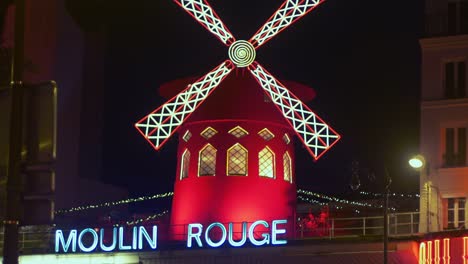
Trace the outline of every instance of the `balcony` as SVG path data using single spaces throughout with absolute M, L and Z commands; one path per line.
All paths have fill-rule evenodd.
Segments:
M 443 168 L 466 167 L 466 154 L 459 154 L 451 153 L 447 153 L 443 155 Z
M 468 25 L 465 25 L 463 19 L 453 20 L 449 20 L 448 14 L 426 14 L 425 29 L 425 33 L 426 37 L 438 37 L 459 35 L 463 35 L 468 34 Z

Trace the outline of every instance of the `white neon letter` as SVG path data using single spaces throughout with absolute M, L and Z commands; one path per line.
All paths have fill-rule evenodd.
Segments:
M 192 246 L 192 238 L 196 238 L 195 239 L 199 247 L 203 247 L 200 237 L 202 232 L 203 226 L 202 224 L 197 223 L 195 224 L 189 224 L 188 227 L 187 246 L 187 247 L 191 248 Z M 198 231 L 195 233 L 193 233 L 193 228 L 198 228 Z
M 55 252 L 58 253 L 60 249 L 59 246 L 61 243 L 63 250 L 63 252 L 67 252 L 69 248 L 69 247 L 71 243 L 72 248 L 72 252 L 76 252 L 76 250 L 77 230 L 70 230 L 70 232 L 66 244 L 65 241 L 64 235 L 62 230 L 56 230 L 55 239 Z
M 205 232 L 205 239 L 208 245 L 212 247 L 218 247 L 222 245 L 225 241 L 227 236 L 227 231 L 225 227 L 222 223 L 216 222 L 211 224 L 207 227 L 207 228 Z M 222 232 L 222 236 L 220 240 L 221 241 L 215 242 L 217 243 L 213 242 L 209 236 L 209 232 L 212 228 L 216 227 L 215 226 L 221 227 L 220 228 Z
M 138 229 L 135 225 L 135 227 L 133 227 L 132 240 L 132 249 L 135 250 L 137 249 L 137 241 Z
M 267 233 L 262 233 L 262 237 L 264 237 L 265 238 L 259 241 L 255 239 L 254 234 L 254 230 L 257 225 L 262 225 L 266 227 L 267 229 L 269 226 L 269 225 L 266 221 L 262 220 L 258 220 L 251 225 L 249 229 L 249 239 L 252 244 L 257 246 L 261 246 L 267 244 L 269 244 L 269 234 Z
M 233 223 L 229 223 L 229 231 L 228 240 L 230 245 L 234 247 L 239 247 L 244 245 L 247 239 L 247 222 L 243 222 L 242 225 L 241 240 L 237 242 L 233 240 Z
M 81 251 L 86 252 L 90 252 L 94 250 L 97 246 L 99 240 L 97 232 L 93 229 L 91 228 L 87 228 L 80 232 L 78 239 L 78 245 Z M 91 245 L 92 246 L 87 247 L 84 245 L 82 240 L 83 236 L 87 233 L 91 233 L 93 237 L 93 241 Z
M 153 226 L 152 237 L 152 239 L 149 235 L 147 231 L 144 226 L 140 226 L 139 228 L 139 232 L 138 249 L 143 249 L 143 235 L 151 248 L 152 249 L 156 249 L 157 247 L 157 226 Z
M 112 251 L 116 248 L 117 240 L 117 228 L 114 227 L 113 230 L 112 240 L 112 244 L 109 246 L 104 245 L 104 228 L 101 228 L 100 233 L 100 237 L 99 242 L 100 240 L 100 246 L 101 250 L 108 252 Z
M 119 227 L 119 250 L 131 250 L 131 246 L 129 245 L 124 245 L 124 236 L 123 231 L 124 233 L 124 229 L 123 227 Z
M 271 240 L 273 245 L 287 244 L 287 241 L 285 240 L 277 240 L 277 235 L 280 234 L 286 234 L 286 230 L 284 229 L 277 229 L 277 225 L 280 224 L 287 224 L 287 220 L 275 220 L 273 221 L 272 222 L 272 227 L 271 236 L 272 236 Z

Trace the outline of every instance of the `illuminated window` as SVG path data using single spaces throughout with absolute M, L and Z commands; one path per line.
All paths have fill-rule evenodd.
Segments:
M 259 133 L 258 131 L 258 135 L 264 139 L 264 140 L 268 141 L 272 139 L 273 137 L 274 139 L 274 134 L 271 132 L 266 128 L 262 129 Z
M 200 151 L 199 156 L 199 166 L 198 175 L 201 176 L 214 176 L 215 174 L 216 162 L 216 154 L 217 150 L 210 144 L 208 144 Z
M 283 141 L 287 144 L 289 144 L 290 143 L 290 139 L 288 135 L 285 133 L 283 137 Z
M 186 149 L 183 154 L 182 156 L 182 160 L 180 172 L 180 180 L 184 179 L 188 177 L 189 169 L 190 155 L 190 151 L 189 151 Z
M 188 129 L 183 136 L 184 137 L 182 137 L 185 142 L 189 142 L 188 141 L 191 137 L 192 135 L 190 131 Z
M 292 172 L 291 159 L 288 153 L 286 152 L 283 156 L 283 160 L 284 176 L 284 180 L 289 182 L 292 183 Z
M 458 128 L 447 128 L 442 132 L 446 134 L 445 135 L 445 142 L 444 140 L 445 148 L 445 152 L 443 156 L 444 164 L 445 167 L 462 167 L 466 166 L 466 160 L 467 138 L 467 131 L 466 127 L 460 127 Z
M 465 228 L 465 205 L 466 199 L 464 198 L 448 198 L 447 201 L 447 224 L 449 229 L 460 228 Z
M 199 134 L 206 139 L 208 139 L 212 137 L 219 132 L 216 131 L 216 130 L 211 127 L 208 127 Z
M 243 176 L 247 175 L 248 157 L 248 152 L 241 144 L 237 143 L 227 150 L 227 175 L 243 175 Z
M 248 132 L 241 127 L 239 126 L 234 127 L 236 128 L 231 129 L 228 133 L 232 135 L 237 138 L 241 138 L 249 134 L 248 133 Z
M 275 167 L 275 161 L 274 163 L 275 158 L 274 153 L 267 147 L 264 148 L 264 149 L 260 151 L 258 155 L 259 161 L 259 176 L 267 177 L 271 178 L 275 178 L 275 171 L 274 173 Z

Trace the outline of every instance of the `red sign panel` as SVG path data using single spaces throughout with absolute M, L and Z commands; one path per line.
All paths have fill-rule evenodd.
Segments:
M 459 237 L 449 238 L 435 239 L 427 241 L 421 242 L 419 246 L 419 264 L 468 264 L 468 236 L 466 237 Z

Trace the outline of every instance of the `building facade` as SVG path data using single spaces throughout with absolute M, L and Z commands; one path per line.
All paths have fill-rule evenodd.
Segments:
M 25 84 L 36 89 L 43 84 L 56 86 L 56 104 L 54 113 L 49 115 L 46 121 L 55 123 L 54 128 L 56 136 L 49 135 L 49 140 L 35 139 L 35 144 L 38 149 L 39 172 L 29 172 L 25 169 L 24 206 L 25 224 L 47 224 L 53 220 L 55 209 L 61 209 L 94 202 L 125 198 L 128 194 L 125 190 L 102 183 L 102 126 L 104 81 L 103 77 L 104 62 L 102 52 L 104 40 L 98 32 L 85 32 L 67 9 L 67 1 L 53 0 L 45 1 L 25 1 L 24 50 L 25 63 L 23 80 Z M 8 152 L 9 124 L 9 102 L 8 91 L 9 69 L 2 69 L 0 92 L 1 126 L 0 137 L 0 191 L 2 195 L 6 180 L 6 156 Z M 14 45 L 14 5 L 10 4 L 2 14 L 3 25 L 0 45 L 3 58 L 8 58 Z M 31 141 L 30 135 L 31 129 L 24 128 L 25 141 Z M 43 129 L 45 123 L 41 122 L 39 130 Z M 0 209 L 0 221 L 3 216 Z
M 454 229 L 465 229 L 467 216 L 466 201 L 468 194 L 468 161 L 466 153 L 467 147 L 468 107 L 467 69 L 468 59 L 468 0 L 426 0 L 425 21 L 425 37 L 420 40 L 422 54 L 421 93 L 421 131 L 420 139 L 421 153 L 427 162 L 420 175 L 420 232 L 425 233 Z

